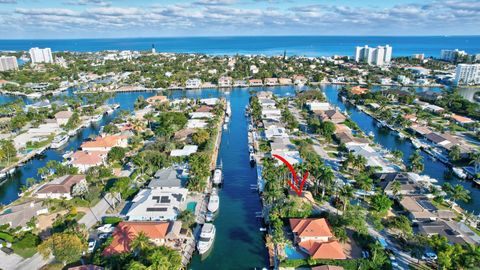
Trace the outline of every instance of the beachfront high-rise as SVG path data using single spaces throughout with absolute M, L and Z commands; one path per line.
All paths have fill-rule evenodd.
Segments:
M 453 62 L 458 60 L 461 57 L 469 55 L 464 51 L 463 50 L 461 51 L 457 49 L 453 50 L 441 50 L 441 54 L 440 58 L 445 61 Z
M 29 52 L 32 64 L 39 63 L 52 63 L 54 62 L 51 50 L 50 48 L 45 48 L 43 49 L 36 47 L 29 49 Z
M 463 85 L 480 84 L 480 64 L 458 64 L 456 69 L 455 80 L 455 84 L 458 85 Z
M 389 64 L 391 60 L 392 56 L 392 47 L 388 45 L 383 46 L 379 46 L 375 48 L 366 45 L 363 47 L 357 46 L 355 54 L 355 62 L 362 62 L 367 63 L 371 65 L 375 65 L 379 66 Z
M 17 58 L 14 56 L 1 56 L 0 59 L 0 71 L 17 70 L 18 68 Z

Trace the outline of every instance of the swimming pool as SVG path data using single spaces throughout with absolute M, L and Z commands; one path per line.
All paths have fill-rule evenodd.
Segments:
M 308 257 L 302 252 L 293 247 L 289 246 L 286 246 L 285 248 L 285 252 L 288 259 L 304 259 Z
M 197 202 L 189 202 L 187 205 L 186 209 L 194 213 L 195 213 L 196 205 L 197 207 Z

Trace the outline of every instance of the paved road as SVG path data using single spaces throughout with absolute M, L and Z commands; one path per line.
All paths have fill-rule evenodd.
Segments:
M 51 262 L 53 258 L 50 258 L 46 260 L 38 253 L 31 257 L 22 261 L 22 257 L 13 254 L 7 257 L 14 256 L 19 257 L 21 261 L 18 261 L 18 258 L 7 258 L 7 266 L 3 265 L 4 260 L 2 255 L 6 255 L 0 251 L 0 256 L 1 268 L 5 270 L 27 270 L 38 269 L 47 264 Z M 85 215 L 78 222 L 86 225 L 87 229 L 89 229 L 95 225 L 105 214 L 111 205 L 107 200 L 102 198 L 99 203 L 93 207 L 90 207 L 91 211 L 87 211 Z M 110 196 L 107 197 L 110 198 Z
M 5 270 L 16 269 L 17 269 L 18 265 L 23 259 L 22 257 L 14 253 L 15 254 L 8 255 L 2 251 L 0 249 L 0 268 Z

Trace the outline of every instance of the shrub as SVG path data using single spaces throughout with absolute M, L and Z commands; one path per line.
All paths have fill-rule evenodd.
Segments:
M 8 242 L 12 243 L 14 240 L 13 236 L 8 233 L 4 232 L 0 232 L 0 239 L 2 239 Z
M 14 243 L 14 247 L 15 246 L 18 248 L 24 249 L 25 248 L 31 248 L 35 247 L 40 243 L 40 239 L 38 236 L 31 233 L 26 233 L 18 242 Z
M 103 223 L 105 224 L 109 224 L 116 225 L 122 221 L 123 221 L 123 219 L 118 217 L 104 217 L 103 219 Z

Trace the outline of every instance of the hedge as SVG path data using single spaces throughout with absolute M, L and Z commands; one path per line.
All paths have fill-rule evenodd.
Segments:
M 103 223 L 105 224 L 109 224 L 116 225 L 122 221 L 123 221 L 123 219 L 119 217 L 104 217 L 103 219 Z
M 363 263 L 364 259 L 356 259 L 338 260 L 316 259 L 318 260 L 310 259 L 292 259 L 281 262 L 280 267 L 292 267 L 296 268 L 301 267 L 308 267 L 322 265 L 328 265 L 341 266 L 347 270 L 355 270 L 359 269 L 360 265 Z
M 4 232 L 0 232 L 0 239 L 2 239 L 6 241 L 11 243 L 14 242 L 14 237 L 8 233 Z

